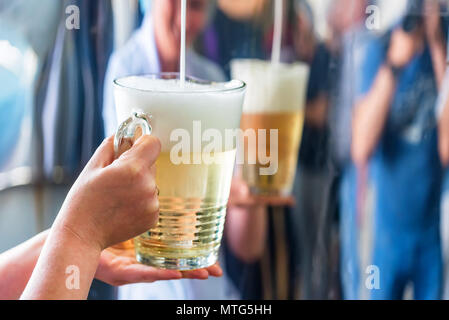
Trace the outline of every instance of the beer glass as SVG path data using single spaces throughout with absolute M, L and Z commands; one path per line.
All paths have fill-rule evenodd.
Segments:
M 247 59 L 231 61 L 231 68 L 232 76 L 243 80 L 247 85 L 247 92 L 245 97 L 241 127 L 244 132 L 249 129 L 258 132 L 255 140 L 246 139 L 244 149 L 245 155 L 243 165 L 239 167 L 240 175 L 248 184 L 253 194 L 268 196 L 290 196 L 296 172 L 297 161 L 303 127 L 306 92 L 309 74 L 309 67 L 304 63 L 286 64 L 273 64 L 266 61 Z M 272 160 L 277 162 L 277 171 L 272 174 L 261 174 L 261 169 L 270 165 L 261 161 L 260 156 L 261 152 L 269 155 Z M 271 146 L 273 142 L 270 138 L 271 130 L 276 130 L 278 135 L 275 148 Z M 260 130 L 266 130 L 265 142 L 261 142 Z M 252 155 L 257 156 L 254 164 L 249 161 Z
M 157 226 L 134 239 L 136 258 L 141 263 L 165 269 L 189 270 L 207 267 L 216 262 L 222 236 L 236 153 L 236 142 L 232 141 L 225 144 L 223 141 L 227 130 L 237 130 L 240 124 L 245 87 L 244 83 L 236 80 L 225 83 L 211 83 L 189 77 L 182 87 L 177 73 L 165 73 L 156 75 L 125 77 L 114 81 L 114 94 L 117 118 L 121 124 L 116 136 L 116 151 L 126 141 L 132 139 L 134 135 L 151 134 L 159 138 L 162 146 L 161 154 L 156 162 L 156 181 L 159 192 L 160 213 Z M 216 139 L 215 143 L 216 149 L 211 147 L 212 138 Z

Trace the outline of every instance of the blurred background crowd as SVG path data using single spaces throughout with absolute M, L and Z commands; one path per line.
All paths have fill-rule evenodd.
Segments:
M 288 63 L 302 61 L 310 66 L 306 113 L 294 189 L 295 207 L 269 207 L 265 249 L 262 255 L 251 261 L 239 258 L 229 246 L 223 245 L 225 277 L 219 280 L 205 280 L 201 292 L 183 291 L 182 284 L 167 289 L 163 298 L 196 299 L 402 299 L 449 299 L 449 178 L 444 167 L 449 163 L 449 79 L 447 51 L 449 2 L 433 0 L 285 0 L 285 17 L 281 61 Z M 112 134 L 116 127 L 112 103 L 112 79 L 127 75 L 178 71 L 179 41 L 171 29 L 177 22 L 171 10 L 177 0 L 0 0 L 0 253 L 18 244 L 50 226 L 74 180 L 105 136 Z M 230 77 L 230 60 L 238 58 L 270 59 L 273 37 L 273 0 L 188 0 L 187 25 L 187 73 L 196 77 L 220 81 Z M 89 298 L 114 299 L 120 297 L 115 288 L 96 281 Z M 70 29 L 66 25 L 73 5 L 80 9 L 80 28 Z

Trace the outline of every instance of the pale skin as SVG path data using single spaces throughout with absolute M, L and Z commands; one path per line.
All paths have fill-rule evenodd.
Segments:
M 173 270 L 164 270 L 140 264 L 136 261 L 133 248 L 129 250 L 112 247 L 102 251 L 97 269 L 95 274 L 95 278 L 113 286 L 119 286 L 127 284 L 144 282 L 149 283 L 162 280 L 174 280 L 183 278 L 198 279 L 206 279 L 210 276 L 218 277 L 222 275 L 222 270 L 218 264 L 212 266 L 208 268 L 195 270 L 186 272 L 181 272 Z M 0 255 L 0 277 L 2 280 L 2 286 L 0 286 L 0 300 L 14 300 L 19 299 L 29 280 L 46 240 L 50 230 L 46 230 L 31 239 L 12 249 Z
M 57 231 L 47 230 L 18 246 L 0 255 L 0 275 L 3 280 L 0 289 L 0 299 L 17 299 L 21 297 L 27 299 L 82 299 L 86 297 L 93 277 L 106 283 L 117 286 L 134 283 L 151 282 L 163 280 L 174 280 L 183 278 L 196 279 L 206 279 L 210 276 L 218 277 L 222 275 L 222 271 L 218 263 L 208 268 L 186 271 L 164 270 L 140 264 L 136 261 L 133 247 L 129 245 L 132 241 L 127 241 L 127 246 L 113 246 L 101 251 L 97 248 L 105 245 L 90 245 L 80 237 L 60 223 L 56 223 L 52 229 Z M 229 211 L 234 213 L 228 216 L 226 231 L 235 230 L 233 234 L 227 232 L 229 245 L 243 261 L 250 262 L 257 260 L 263 252 L 266 226 L 266 205 L 260 205 L 260 201 L 249 196 L 249 190 L 243 181 L 235 179 L 232 185 Z M 48 291 L 53 289 L 55 283 L 66 279 L 65 268 L 76 263 L 84 275 L 80 290 L 69 291 L 60 286 L 62 290 Z M 28 292 L 22 295 L 48 238 L 50 244 L 46 245 L 51 264 L 44 256 L 40 258 L 42 264 L 38 269 L 46 269 L 42 276 L 37 276 L 42 270 L 34 272 L 37 283 L 34 287 L 43 288 L 41 293 L 36 291 L 28 285 Z M 111 159 L 112 137 L 98 150 L 96 155 L 103 155 L 104 150 L 110 150 L 104 154 L 104 159 Z M 59 274 L 56 278 L 52 276 L 47 279 L 48 275 Z M 271 198 L 268 202 L 279 201 Z M 149 171 L 154 173 L 153 165 Z
M 396 80 L 390 69 L 386 66 L 382 66 L 379 70 L 371 90 L 357 104 L 353 116 L 353 124 L 352 156 L 354 161 L 359 167 L 363 167 L 368 161 L 377 146 L 382 134 L 390 109 L 396 86 Z M 440 29 L 439 20 L 435 19 L 435 16 L 439 17 L 438 11 L 434 11 L 425 17 L 424 27 L 409 34 L 400 29 L 394 31 L 388 53 L 388 59 L 390 64 L 398 68 L 406 66 L 413 58 L 418 53 L 422 51 L 427 43 L 431 50 L 432 60 L 436 83 L 440 89 L 444 77 L 446 52 Z M 446 160 L 444 156 L 448 138 L 447 127 L 448 107 L 439 122 L 439 136 L 440 152 L 443 164 Z
M 177 0 L 156 0 L 153 2 L 152 17 L 155 28 L 154 28 L 156 44 L 161 64 L 161 68 L 163 72 L 179 72 L 181 23 L 181 1 Z M 194 40 L 205 27 L 207 20 L 207 16 L 208 0 L 187 0 L 186 25 L 186 44 L 189 48 Z
M 443 166 L 448 167 L 449 165 L 449 98 L 446 103 L 441 116 L 439 120 L 438 126 L 439 132 L 439 150 L 440 156 Z
M 159 207 L 155 182 L 155 168 L 154 163 L 160 151 L 160 145 L 157 138 L 146 136 L 139 139 L 133 147 L 114 161 L 113 144 L 112 137 L 105 140 L 87 165 L 69 193 L 51 229 L 38 235 L 32 239 L 0 256 L 0 274 L 3 280 L 0 290 L 0 298 L 6 299 L 86 299 L 93 277 L 111 284 L 118 285 L 129 283 L 186 278 L 206 279 L 209 275 L 220 276 L 222 272 L 218 264 L 209 268 L 183 273 L 171 270 L 161 270 L 138 264 L 134 257 L 126 254 L 120 250 L 105 249 L 115 244 L 138 235 L 155 225 L 158 217 Z M 80 288 L 76 290 L 68 290 L 65 284 L 67 277 L 66 268 L 73 265 L 80 269 Z
M 140 138 L 132 148 L 114 161 L 113 138 L 109 138 L 99 147 L 71 189 L 51 229 L 30 279 L 21 297 L 25 299 L 85 299 L 98 266 L 102 251 L 110 246 L 135 236 L 154 226 L 158 218 L 159 206 L 155 181 L 155 168 L 154 163 L 160 151 L 160 143 L 155 137 L 145 136 Z M 80 290 L 70 290 L 64 285 L 66 276 L 66 267 L 74 265 L 80 270 Z
M 142 151 L 136 156 L 132 156 L 143 142 L 138 142 L 132 149 L 122 155 L 117 161 L 113 161 L 112 136 L 103 143 L 77 181 L 68 196 L 60 213 L 51 230 L 47 230 L 24 243 L 0 255 L 0 275 L 3 279 L 0 294 L 1 299 L 85 299 L 88 293 L 91 282 L 94 277 L 106 283 L 117 286 L 126 284 L 186 278 L 193 279 L 206 279 L 210 276 L 220 277 L 223 272 L 218 264 L 207 268 L 188 271 L 163 270 L 140 264 L 136 261 L 132 246 L 115 246 L 110 247 L 111 243 L 116 243 L 128 235 L 122 235 L 125 220 L 128 226 L 137 222 L 139 231 L 133 231 L 134 236 L 154 225 L 157 216 L 153 193 L 153 181 L 155 172 L 154 159 L 150 157 L 150 162 L 146 165 L 136 157 L 147 159 L 150 148 L 156 148 L 155 155 L 159 152 L 158 142 L 144 144 L 141 150 L 148 149 L 146 154 Z M 242 180 L 235 179 L 232 185 L 229 214 L 226 229 L 229 244 L 238 257 L 247 262 L 252 262 L 258 259 L 264 250 L 266 233 L 266 205 L 261 205 L 260 199 L 252 198 L 246 185 Z M 64 283 L 67 278 L 66 267 L 74 264 L 80 268 L 82 276 L 79 290 L 67 290 Z M 119 239 L 115 236 L 104 237 L 102 220 L 114 225 L 112 218 L 119 220 L 122 227 L 113 228 L 107 227 L 105 232 L 121 234 Z M 125 214 L 129 220 L 129 210 L 150 216 L 130 221 L 123 218 Z M 109 211 L 104 203 L 98 203 L 98 199 L 108 199 L 107 194 L 116 201 L 111 204 Z M 89 219 L 89 215 L 82 216 L 83 212 L 102 212 L 98 219 Z M 134 176 L 132 188 L 123 175 L 127 173 Z M 139 197 L 148 198 L 135 207 L 130 206 Z M 262 202 L 276 204 L 277 199 L 266 199 Z M 100 194 L 92 193 L 93 189 L 104 190 Z M 115 167 L 114 171 L 100 172 Z M 147 174 L 138 173 L 146 168 Z M 96 236 L 90 233 L 97 228 Z M 90 187 L 83 186 L 88 180 Z M 113 184 L 104 186 L 105 181 Z M 144 141 L 154 138 L 144 137 Z M 115 189 L 113 194 L 107 191 Z M 143 184 L 151 186 L 146 189 Z M 103 212 L 109 212 L 105 217 Z M 148 206 L 150 210 L 143 210 Z

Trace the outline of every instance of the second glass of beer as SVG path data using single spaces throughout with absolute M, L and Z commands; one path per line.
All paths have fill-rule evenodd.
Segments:
M 303 127 L 306 92 L 309 74 L 309 67 L 302 63 L 289 64 L 273 63 L 266 61 L 245 59 L 231 61 L 232 76 L 242 80 L 247 84 L 247 91 L 244 104 L 241 127 L 244 132 L 245 137 L 252 136 L 247 134 L 247 130 L 256 131 L 257 140 L 246 140 L 244 150 L 246 159 L 240 169 L 240 175 L 248 184 L 253 194 L 268 196 L 285 197 L 291 194 L 296 168 Z M 273 161 L 277 161 L 277 171 L 273 174 L 261 174 L 261 169 L 271 165 L 261 162 L 261 154 L 267 155 Z M 269 137 L 271 129 L 277 131 L 277 144 L 275 148 L 271 145 L 273 141 Z M 260 140 L 260 131 L 266 132 L 265 143 Z M 256 155 L 255 164 L 249 161 L 251 155 Z M 277 154 L 271 154 L 274 150 Z
M 131 128 L 148 125 L 146 131 L 159 138 L 162 146 L 162 151 L 156 163 L 157 170 L 156 181 L 159 191 L 160 214 L 157 226 L 134 240 L 137 260 L 142 263 L 166 269 L 189 270 L 207 267 L 216 262 L 222 236 L 236 153 L 235 141 L 231 143 L 225 143 L 226 130 L 234 130 L 239 128 L 246 85 L 240 81 L 233 81 L 226 83 L 209 83 L 189 78 L 182 87 L 177 73 L 146 76 L 135 76 L 119 79 L 114 82 L 114 90 L 117 118 L 122 125 L 120 130 L 125 132 Z M 219 139 L 222 148 L 210 148 L 212 139 Z

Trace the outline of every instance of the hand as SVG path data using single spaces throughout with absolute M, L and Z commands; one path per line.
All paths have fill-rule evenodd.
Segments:
M 102 250 L 112 245 L 136 236 L 155 226 L 158 219 L 159 206 L 155 176 L 155 162 L 160 152 L 160 143 L 158 139 L 152 136 L 144 136 L 139 138 L 133 147 L 114 161 L 113 137 L 106 139 L 98 149 L 71 189 L 55 222 L 56 226 L 68 230 L 90 246 Z
M 393 32 L 388 53 L 388 59 L 390 64 L 395 67 L 400 68 L 405 67 L 409 63 L 410 63 L 415 54 L 417 50 L 416 41 L 417 41 L 416 36 L 412 33 L 408 33 L 399 28 Z
M 239 178 L 233 178 L 228 204 L 228 208 L 233 208 L 233 207 L 250 209 L 255 207 L 266 206 L 288 206 L 292 207 L 295 205 L 295 201 L 294 197 L 290 196 L 279 196 L 259 195 L 255 195 L 251 194 L 250 190 L 246 182 Z
M 222 270 L 218 264 L 219 263 L 207 268 L 188 271 L 182 271 L 159 269 L 141 264 L 135 259 L 134 246 L 132 240 L 123 243 L 107 249 L 102 252 L 99 265 L 95 277 L 97 279 L 114 286 L 118 286 L 135 283 L 150 283 L 162 280 L 174 280 L 183 278 L 196 279 L 206 279 L 210 276 L 218 277 L 222 276 Z
M 227 235 L 226 237 L 229 247 L 235 256 L 245 263 L 253 263 L 261 258 L 265 249 L 267 233 L 268 218 L 267 209 L 268 205 L 277 205 L 282 206 L 287 204 L 286 198 L 277 198 L 269 197 L 265 198 L 252 196 L 246 183 L 242 180 L 238 178 L 234 178 L 231 187 L 230 199 L 228 206 L 225 230 Z

